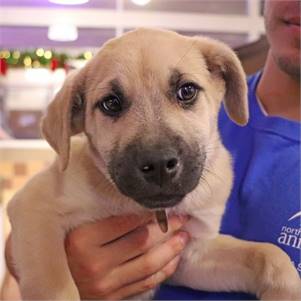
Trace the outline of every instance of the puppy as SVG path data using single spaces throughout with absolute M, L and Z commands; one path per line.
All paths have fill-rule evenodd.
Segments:
M 274 245 L 244 241 L 218 233 L 227 198 L 231 190 L 232 176 L 230 156 L 220 142 L 217 126 L 217 118 L 222 99 L 230 119 L 240 125 L 246 124 L 248 119 L 247 89 L 243 70 L 233 51 L 220 42 L 201 37 L 195 38 L 185 37 L 172 32 L 147 29 L 139 29 L 107 42 L 98 54 L 81 70 L 70 75 L 50 106 L 42 122 L 42 133 L 58 155 L 57 160 L 46 170 L 33 177 L 25 187 L 15 195 L 8 208 L 12 229 L 12 241 L 13 255 L 20 280 L 20 289 L 24 299 L 80 300 L 80 297 L 69 270 L 64 248 L 64 238 L 67 232 L 80 224 L 116 215 L 154 211 L 163 231 L 168 229 L 166 214 L 186 214 L 192 216 L 186 227 L 193 237 L 183 254 L 177 270 L 170 282 L 197 289 L 215 291 L 244 291 L 253 293 L 263 299 L 300 299 L 300 279 L 288 256 Z M 136 298 L 149 298 L 154 291 L 150 291 Z M 80 133 L 85 134 L 77 140 L 70 137 Z

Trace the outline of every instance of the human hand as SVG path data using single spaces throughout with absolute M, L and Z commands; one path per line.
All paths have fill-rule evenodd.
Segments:
M 126 216 L 112 217 L 93 223 L 82 225 L 69 233 L 66 239 L 66 251 L 70 269 L 82 299 L 122 299 L 148 291 L 167 279 L 175 271 L 180 258 L 180 254 L 189 240 L 188 233 L 180 230 L 189 218 L 173 216 L 169 217 L 169 229 L 168 233 L 162 233 L 159 227 L 153 220 L 153 216 L 147 215 L 142 216 L 130 215 Z

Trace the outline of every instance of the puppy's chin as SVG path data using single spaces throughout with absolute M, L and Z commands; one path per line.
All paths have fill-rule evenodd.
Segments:
M 161 209 L 165 209 L 173 207 L 177 205 L 184 199 L 185 195 L 166 195 L 161 194 L 157 195 L 151 196 L 135 199 L 136 202 L 142 206 L 148 209 L 156 210 Z

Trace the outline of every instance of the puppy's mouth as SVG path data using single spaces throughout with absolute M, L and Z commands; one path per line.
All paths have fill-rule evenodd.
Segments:
M 143 206 L 149 209 L 158 209 L 156 210 L 172 207 L 176 205 L 181 202 L 184 197 L 184 195 L 174 194 L 156 194 L 158 195 L 149 196 L 141 198 L 139 198 L 138 202 Z

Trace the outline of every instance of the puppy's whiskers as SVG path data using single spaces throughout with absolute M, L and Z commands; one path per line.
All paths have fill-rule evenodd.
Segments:
M 213 176 L 219 180 L 219 181 L 223 183 L 224 181 L 224 179 L 222 178 L 217 174 L 210 169 L 208 167 L 210 166 L 206 167 L 205 165 L 203 168 L 203 170 L 209 174 L 213 175 Z
M 203 183 L 207 184 L 206 185 L 206 186 L 203 185 L 202 187 L 203 187 L 205 191 L 206 191 L 205 187 L 207 186 L 209 195 L 210 195 L 210 198 L 213 194 L 213 192 L 211 187 L 208 182 L 204 176 L 201 176 L 200 178 L 200 182 Z

